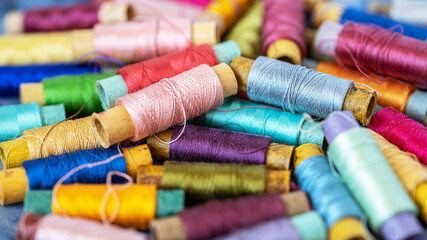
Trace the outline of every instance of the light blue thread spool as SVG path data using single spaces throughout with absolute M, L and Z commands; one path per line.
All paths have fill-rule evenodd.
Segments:
M 244 132 L 259 135 L 272 137 L 274 142 L 287 144 L 297 146 L 307 143 L 314 143 L 322 148 L 324 136 L 320 127 L 312 124 L 304 120 L 302 127 L 303 131 L 298 130 L 302 120 L 303 122 L 303 115 L 298 113 L 293 113 L 285 111 L 266 105 L 242 100 L 234 98 L 229 98 L 224 100 L 224 104 L 215 110 L 209 111 L 205 116 L 205 122 L 206 126 L 224 129 L 233 131 Z M 250 107 L 245 109 L 234 111 L 229 110 L 239 109 L 244 107 Z M 228 111 L 230 112 L 219 112 L 221 111 Z
M 21 104 L 4 106 L 0 107 L 0 142 L 10 140 L 21 136 L 22 132 L 26 130 L 54 124 L 61 121 L 65 119 L 65 109 L 63 104 L 41 107 L 36 103 L 32 103 L 28 104 Z

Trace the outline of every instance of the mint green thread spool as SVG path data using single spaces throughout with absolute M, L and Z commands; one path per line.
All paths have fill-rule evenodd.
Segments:
M 65 110 L 63 104 L 53 105 L 41 107 L 36 103 L 31 103 L 27 104 L 21 104 L 4 106 L 0 107 L 0 142 L 11 140 L 20 136 L 21 136 L 23 131 L 44 126 L 52 125 L 61 121 L 65 119 Z
M 358 125 L 352 114 L 348 111 L 344 111 L 331 114 L 325 121 L 322 127 L 326 138 L 330 144 L 327 153 L 341 175 L 343 180 L 368 217 L 370 223 L 375 233 L 380 234 L 386 239 L 404 239 L 422 234 L 422 228 L 417 220 L 415 216 L 418 212 L 417 208 L 408 195 L 401 184 L 368 131 Z M 390 229 L 390 223 L 394 227 L 399 226 L 397 230 L 393 229 L 393 233 L 389 233 L 384 229 Z M 404 221 L 400 220 L 404 214 Z M 399 224 L 393 224 L 399 220 Z M 395 236 L 404 236 L 402 238 Z
M 320 240 L 327 239 L 327 230 L 326 225 L 322 217 L 318 213 L 314 211 L 309 212 L 297 215 L 291 218 L 290 219 L 300 236 L 302 240 L 309 240 L 316 239 Z
M 95 74 L 88 74 L 78 75 L 62 76 L 51 78 L 47 78 L 43 80 L 44 98 L 46 105 L 53 104 L 63 103 L 68 117 L 76 113 L 87 103 L 79 115 L 80 116 L 88 116 L 95 112 L 100 112 L 104 109 L 102 109 L 96 86 L 96 82 L 97 80 L 106 78 L 115 75 L 110 73 L 99 73 Z

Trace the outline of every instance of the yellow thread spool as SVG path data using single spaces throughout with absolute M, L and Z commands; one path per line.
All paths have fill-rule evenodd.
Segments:
M 0 157 L 5 168 L 19 167 L 23 161 L 28 160 L 48 157 L 51 155 L 58 155 L 67 152 L 83 149 L 90 149 L 100 146 L 96 140 L 93 130 L 90 117 L 89 117 L 68 121 L 54 125 L 24 131 L 21 138 L 0 143 Z
M 125 189 L 115 190 L 119 200 L 118 204 L 111 195 L 106 202 L 105 209 L 107 219 L 112 216 L 116 207 L 120 207 L 118 213 L 113 223 L 124 227 L 134 227 L 142 230 L 146 230 L 150 221 L 155 218 L 156 200 L 157 191 L 155 185 L 132 185 Z M 70 185 L 62 185 L 58 187 L 56 197 L 58 203 L 65 212 L 64 214 L 74 217 L 80 217 L 94 220 L 101 221 L 101 207 L 104 195 L 107 191 L 107 185 L 91 184 L 74 184 Z M 52 201 L 52 212 L 55 214 L 63 214 L 60 210 L 54 203 L 54 198 Z
M 343 11 L 343 9 L 341 5 L 337 3 L 333 2 L 332 2 L 323 1 L 319 2 L 314 5 L 313 18 L 312 23 L 315 28 L 317 28 L 325 21 L 339 22 Z
M 427 167 L 426 167 L 418 161 L 417 157 L 411 153 L 406 152 L 402 151 L 396 146 L 387 141 L 384 137 L 369 129 L 369 131 L 380 148 L 383 154 L 404 186 L 420 209 L 421 215 L 424 221 L 427 222 Z
M 368 232 L 365 227 L 360 220 L 352 217 L 345 217 L 337 221 L 329 230 L 329 239 L 333 240 L 352 239 L 368 239 L 369 237 Z M 318 145 L 314 144 L 306 144 L 296 147 L 293 160 L 295 169 L 299 164 L 308 158 L 319 155 L 325 155 L 322 149 Z

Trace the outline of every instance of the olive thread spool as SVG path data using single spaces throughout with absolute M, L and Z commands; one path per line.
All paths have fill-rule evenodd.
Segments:
M 0 54 L 1 52 L 0 64 L 5 65 L 17 65 L 39 63 L 73 62 L 78 60 L 87 53 L 93 53 L 100 50 L 95 47 L 95 34 L 93 29 L 85 29 L 83 30 L 76 30 L 59 32 L 41 33 L 34 33 L 13 35 L 9 35 L 0 37 Z M 204 21 L 202 22 L 194 22 L 191 26 L 191 42 L 194 46 L 203 44 L 214 45 L 219 42 L 216 25 L 215 21 Z M 119 60 L 128 61 L 128 59 L 117 59 Z M 41 51 L 45 54 L 40 54 Z M 139 59 L 133 61 L 138 61 Z
M 24 131 L 21 137 L 17 139 L 0 143 L 0 157 L 5 169 L 19 167 L 23 161 L 47 157 L 51 155 L 58 155 L 67 152 L 71 152 L 76 150 L 96 148 L 100 146 L 94 135 L 90 117 L 80 118 L 82 119 L 71 120 L 56 124 Z
M 184 209 L 184 192 L 181 190 L 157 190 L 156 199 L 156 210 L 155 214 L 156 218 L 160 218 L 174 215 L 180 211 Z M 33 212 L 44 215 L 52 213 L 53 206 L 52 203 L 53 190 L 28 190 L 25 197 L 24 202 L 24 213 Z M 85 191 L 85 187 L 81 190 Z M 92 195 L 88 194 L 89 198 Z
M 107 148 L 112 145 L 127 139 L 134 137 L 135 130 L 134 123 L 127 109 L 121 105 L 117 105 L 117 106 L 99 114 L 92 114 L 92 123 L 95 130 L 96 137 L 103 147 Z M 211 67 L 217 76 L 222 87 L 223 95 L 224 98 L 235 95 L 237 91 L 237 86 L 236 79 L 230 67 L 227 64 L 224 63 Z M 193 69 L 176 76 L 186 76 L 193 73 L 194 69 Z M 158 85 L 154 84 L 150 88 Z M 159 131 L 167 130 L 165 128 Z M 149 137 L 148 136 L 141 136 L 143 137 Z M 142 90 L 149 89 L 147 88 Z
M 164 161 L 168 160 L 177 161 L 188 161 L 188 159 L 179 152 L 174 155 L 171 152 L 171 144 L 175 144 L 180 141 L 182 141 L 182 139 L 188 129 L 212 131 L 222 135 L 222 136 L 231 135 L 232 132 L 218 129 L 211 129 L 189 125 L 187 125 L 186 128 L 180 138 L 173 143 L 169 144 L 165 143 L 175 139 L 172 136 L 181 132 L 182 128 L 176 128 L 173 130 L 169 130 L 156 134 L 158 136 L 151 136 L 147 138 L 147 144 L 152 154 L 155 159 Z M 290 170 L 290 162 L 294 147 L 283 144 L 270 143 L 266 151 L 264 164 L 266 165 L 268 169 L 275 170 Z M 205 162 L 210 162 L 216 160 L 212 157 L 207 156 L 196 161 Z M 235 135 L 244 139 L 245 136 L 252 137 L 253 135 L 242 133 L 235 133 Z M 248 155 L 247 160 L 251 159 L 251 155 L 256 153 L 255 151 L 246 154 Z M 213 147 L 217 146 L 218 142 L 214 141 L 210 141 Z M 203 141 L 210 142 L 207 138 Z M 232 158 L 228 163 L 233 163 Z M 236 152 L 239 153 L 239 149 L 236 148 Z M 186 154 L 198 154 L 196 153 L 187 153 Z M 191 142 L 186 142 L 187 144 L 191 144 Z M 175 156 L 171 159 L 171 155 Z M 223 140 L 227 142 L 227 139 Z M 197 144 L 195 141 L 193 144 Z M 162 140 L 161 142 L 158 138 Z
M 377 97 L 375 92 L 371 92 L 363 89 L 358 88 L 354 87 L 349 87 L 343 102 L 342 105 L 342 110 L 349 110 L 355 114 L 357 120 L 364 125 L 368 125 L 373 115 L 376 103 L 376 99 Z M 248 84 L 249 76 L 252 70 L 252 66 L 256 60 L 254 60 L 242 57 L 235 57 L 230 65 L 230 66 L 235 74 L 238 84 L 240 92 L 241 91 L 247 92 L 248 88 Z M 344 79 L 343 79 L 343 81 L 349 81 Z
M 311 165 L 314 163 L 324 161 L 323 166 L 327 165 L 327 168 L 329 168 L 326 157 L 322 149 L 318 146 L 314 144 L 305 144 L 296 148 L 293 158 L 294 168 L 295 169 L 299 185 L 307 192 L 312 200 L 314 210 L 318 211 L 326 218 L 329 229 L 329 237 L 331 240 L 346 239 L 369 239 L 370 237 L 369 233 L 360 219 L 362 215 L 362 213 L 357 204 L 352 198 L 351 194 L 340 180 L 328 181 L 329 183 L 320 184 L 320 175 L 317 175 L 317 178 L 312 180 L 318 182 L 318 186 L 309 185 L 311 192 L 304 188 L 303 182 L 310 179 L 305 179 L 308 175 L 301 176 L 297 174 L 304 174 L 304 171 L 297 171 L 300 170 L 308 170 L 310 165 L 313 170 L 316 165 Z M 329 188 L 333 188 L 336 193 L 334 201 L 331 201 L 331 196 L 326 200 L 320 201 L 316 199 L 318 192 L 316 189 L 325 189 L 327 185 Z M 327 208 L 321 204 L 330 203 L 327 205 L 335 205 L 336 208 L 346 206 L 346 215 L 334 212 L 334 207 Z M 329 173 L 322 169 L 323 176 L 328 175 L 333 178 L 336 178 L 332 174 L 331 169 Z M 304 169 L 297 169 L 300 164 L 305 162 L 311 164 L 303 166 Z M 324 156 L 324 158 L 312 158 L 316 156 Z M 323 165 L 317 165 L 320 172 L 319 166 Z
M 0 142 L 10 140 L 19 137 L 23 132 L 23 131 L 44 126 L 46 126 L 57 123 L 65 119 L 65 110 L 63 104 L 53 105 L 41 107 L 36 103 L 28 103 L 30 104 L 9 105 L 0 107 Z
M 330 144 L 328 150 L 328 155 L 341 175 L 343 180 L 352 194 L 366 214 L 374 232 L 381 235 L 386 239 L 403 239 L 420 237 L 424 231 L 416 218 L 417 208 L 408 195 L 401 184 L 368 131 L 358 125 L 353 115 L 348 110 L 330 115 L 323 124 L 322 128 L 325 133 L 325 137 Z
M 300 191 L 280 195 L 276 194 L 269 194 L 259 195 L 223 201 L 213 201 L 200 205 L 191 208 L 187 208 L 177 215 L 161 219 L 156 219 L 150 223 L 150 230 L 153 234 L 155 239 L 160 240 L 173 239 L 190 240 L 211 238 L 216 236 L 225 234 L 237 228 L 246 227 L 266 220 L 284 216 L 290 217 L 307 212 L 311 209 L 309 202 L 305 193 Z M 247 209 L 241 205 L 248 205 L 248 203 L 255 204 L 259 206 L 274 204 L 274 211 L 270 211 L 260 212 L 257 216 L 253 215 L 243 218 L 243 217 L 231 219 L 227 219 L 227 216 L 219 211 L 212 210 L 212 206 L 222 206 L 222 209 L 237 206 L 242 206 L 233 210 L 233 214 L 239 214 L 239 216 L 247 215 Z M 190 213 L 202 215 L 215 215 L 216 222 L 219 224 L 217 227 L 206 224 L 197 229 L 186 229 L 185 226 L 187 219 L 182 217 L 182 215 L 187 215 Z M 189 235 L 195 235 L 192 231 L 196 231 L 203 236 L 195 237 L 190 237 Z M 233 221 L 231 224 L 229 221 Z
M 282 170 L 268 170 L 265 166 L 261 165 L 227 164 L 174 162 L 166 161 L 163 166 L 154 165 L 148 166 L 142 166 L 138 168 L 137 184 L 154 184 L 160 188 L 169 189 L 181 189 L 185 190 L 190 204 L 203 202 L 213 198 L 225 198 L 266 193 L 287 193 L 290 189 L 290 171 Z
M 73 184 L 69 185 L 62 185 L 57 187 L 56 194 L 53 191 L 52 198 L 52 214 L 67 215 L 71 217 L 78 217 L 101 221 L 102 210 L 104 210 L 105 216 L 109 218 L 113 216 L 114 211 L 118 208 L 118 213 L 112 223 L 124 227 L 133 227 L 142 230 L 147 230 L 149 222 L 156 217 L 157 207 L 162 206 L 156 204 L 158 195 L 157 188 L 153 185 L 148 185 L 132 184 L 126 188 L 116 189 L 122 185 L 111 185 L 115 190 L 116 198 L 110 195 L 108 199 L 104 200 L 104 195 L 108 190 L 107 185 L 99 184 Z M 168 203 L 175 206 L 177 212 L 183 209 L 183 200 L 184 194 L 178 190 L 177 200 Z M 105 208 L 101 207 L 105 203 Z
M 34 166 L 29 169 L 34 171 L 29 173 L 25 169 L 25 164 L 41 160 L 48 161 L 52 161 L 49 159 L 40 159 L 38 160 L 32 160 L 24 162 L 24 167 L 20 167 L 3 170 L 0 171 L 0 203 L 3 205 L 7 205 L 22 202 L 24 199 L 26 192 L 30 187 L 32 185 L 36 185 L 35 183 L 30 184 L 28 174 L 31 174 L 31 178 L 35 178 Z M 152 164 L 152 160 L 150 152 L 146 144 L 127 149 L 127 148 L 122 149 L 126 163 L 126 173 L 136 180 L 137 168 L 140 165 L 147 165 Z M 37 185 L 49 185 L 42 176 L 37 175 L 40 180 Z M 79 157 L 78 153 L 71 153 L 70 156 Z M 89 177 L 94 177 L 95 173 L 92 175 L 87 177 L 86 180 L 92 179 Z M 89 152 L 96 154 L 96 149 Z M 60 156 L 53 159 L 59 161 Z M 58 171 L 64 171 L 64 169 L 55 169 Z M 47 171 L 43 174 L 50 174 Z M 61 168 L 67 164 L 63 164 Z M 52 167 L 50 170 L 55 170 Z M 67 169 L 69 172 L 71 169 Z M 96 171 L 95 167 L 94 171 Z
M 55 15 L 57 19 L 63 23 L 62 25 L 56 25 L 56 27 L 51 27 L 46 31 L 59 31 L 72 29 L 70 28 L 77 25 L 75 23 L 70 25 L 67 14 L 71 14 L 74 9 L 81 9 L 86 11 L 97 12 L 97 17 L 90 23 L 86 22 L 84 28 L 90 28 L 97 23 L 105 23 L 107 24 L 128 21 L 134 17 L 134 11 L 131 5 L 117 2 L 104 2 L 100 5 L 92 4 L 78 4 L 62 7 L 47 7 L 34 10 L 28 10 L 27 12 L 15 11 L 11 11 L 6 14 L 4 18 L 4 28 L 6 33 L 15 34 L 25 32 L 43 32 L 46 30 L 46 26 L 44 26 L 40 23 L 25 23 L 31 20 L 35 14 L 39 15 L 45 14 L 51 17 Z

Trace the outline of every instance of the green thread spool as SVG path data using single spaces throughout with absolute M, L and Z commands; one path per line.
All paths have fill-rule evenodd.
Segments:
M 44 96 L 45 103 L 46 105 L 62 103 L 65 105 L 67 116 L 71 116 L 77 112 L 87 103 L 84 109 L 81 111 L 80 116 L 88 116 L 95 112 L 99 112 L 103 111 L 96 87 L 96 81 L 113 76 L 115 74 L 109 73 L 100 73 L 96 74 L 89 74 L 69 76 L 62 76 L 51 78 L 47 78 L 43 80 Z
M 188 199 L 193 203 L 202 202 L 210 199 L 217 198 L 222 199 L 247 195 L 262 194 L 265 190 L 266 167 L 262 165 L 225 164 L 199 163 L 187 163 L 165 162 L 164 167 L 164 174 L 162 184 L 163 188 L 184 189 Z
M 23 209 L 24 213 L 31 212 L 39 214 L 44 215 L 48 214 L 52 212 L 52 191 L 50 190 L 27 190 L 24 200 L 24 207 Z
M 301 240 L 322 239 L 327 239 L 327 230 L 326 225 L 322 217 L 315 211 L 311 211 L 306 213 L 300 214 L 291 218 L 290 219 L 300 236 Z
M 397 214 L 405 212 L 417 214 L 417 208 L 404 189 L 373 139 L 366 129 L 358 127 L 352 127 L 351 129 L 340 133 L 332 140 L 327 151 L 329 156 L 339 171 L 343 180 L 358 202 L 366 213 L 375 232 L 379 233 L 383 224 Z M 328 139 L 328 131 L 334 132 L 330 128 L 338 129 L 342 126 L 337 126 L 337 123 L 332 120 L 333 114 L 325 121 L 323 128 Z M 334 114 L 336 117 L 343 117 L 344 114 Z M 327 123 L 328 128 L 324 127 Z M 353 118 L 354 122 L 353 124 L 357 124 Z
M 261 27 L 263 19 L 263 9 L 262 4 L 260 0 L 256 0 L 247 12 L 234 27 L 230 30 L 229 34 L 225 38 L 225 40 L 235 40 L 239 46 L 241 50 L 243 56 L 251 58 L 255 58 L 262 55 L 262 50 Z

